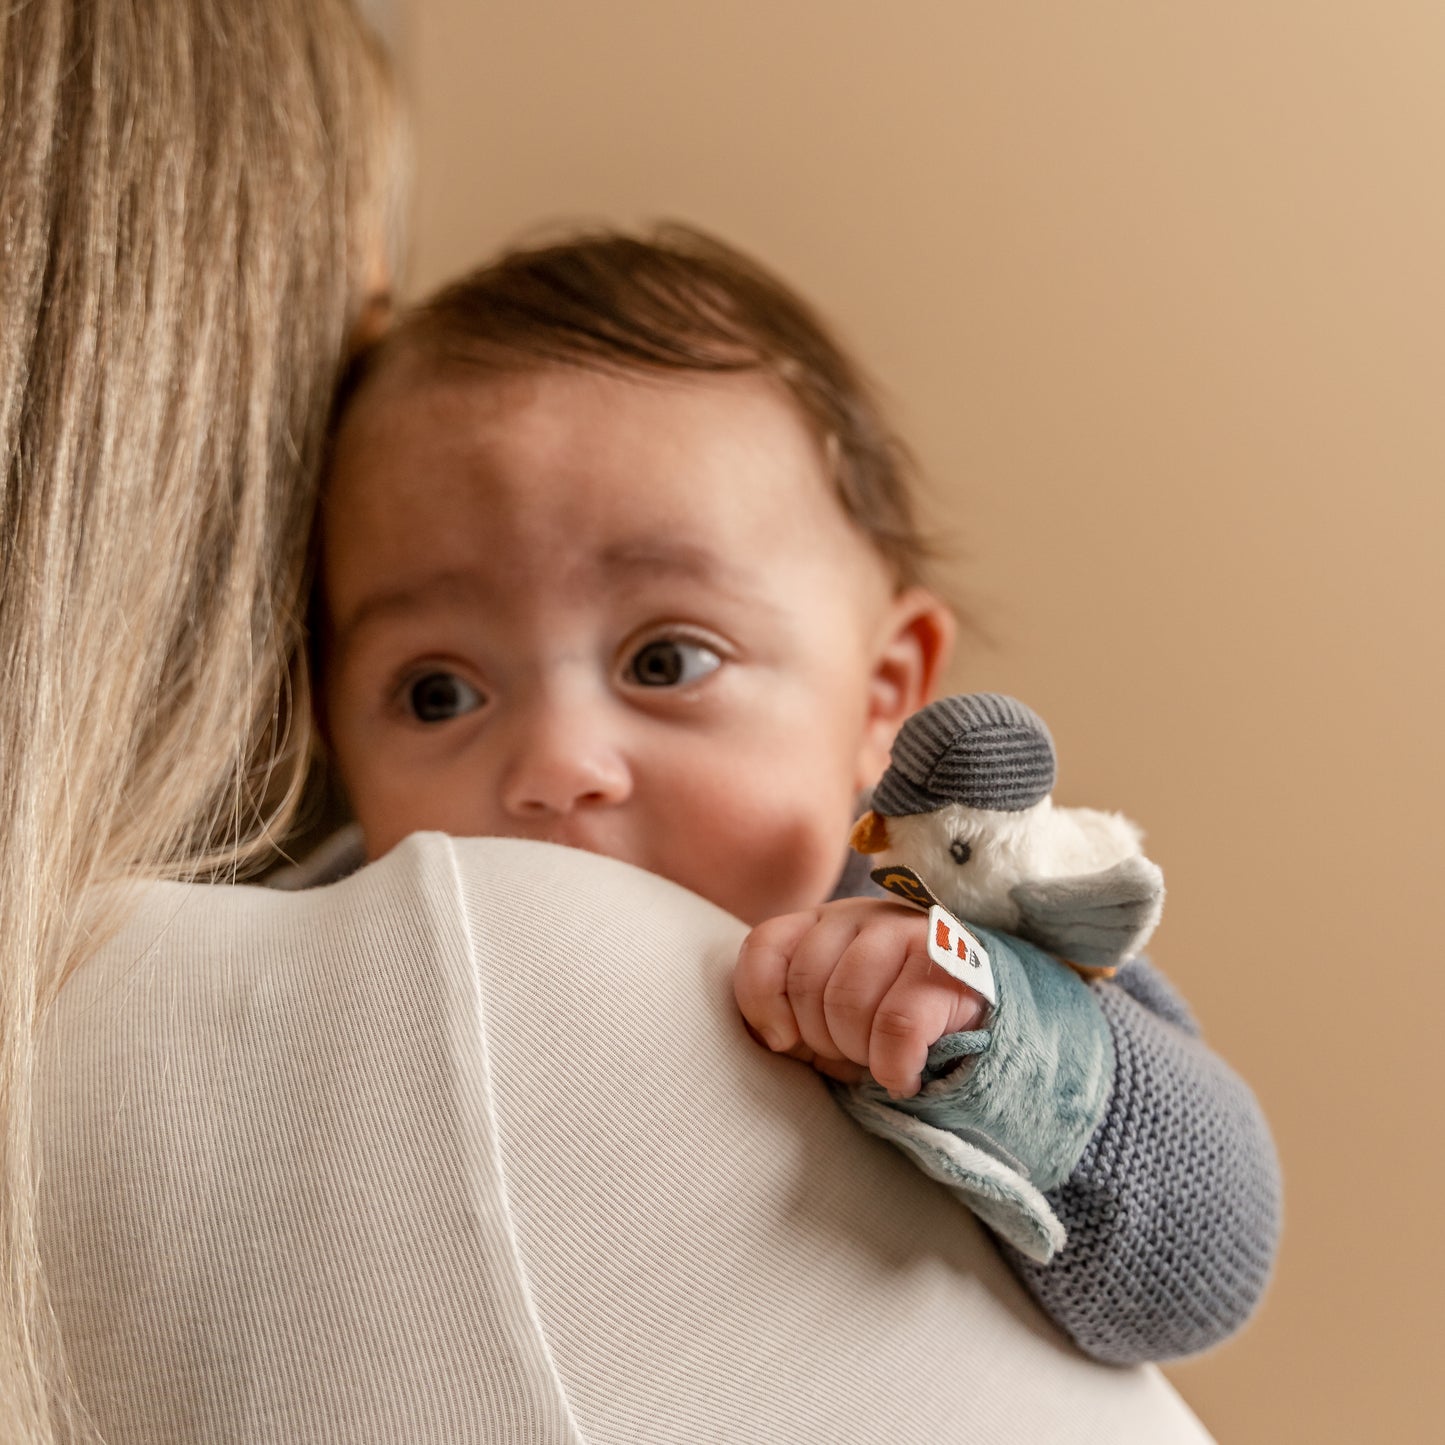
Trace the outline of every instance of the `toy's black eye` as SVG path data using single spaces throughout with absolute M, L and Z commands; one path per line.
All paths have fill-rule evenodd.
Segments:
M 962 839 L 954 839 L 950 845 L 950 853 L 955 862 L 961 865 L 967 862 L 971 856 L 972 850 L 970 844 Z

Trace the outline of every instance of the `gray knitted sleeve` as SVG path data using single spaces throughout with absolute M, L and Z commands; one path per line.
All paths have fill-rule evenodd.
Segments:
M 1068 1233 L 1067 1246 L 1044 1267 L 1000 1245 L 1042 1307 L 1088 1355 L 1114 1364 L 1164 1360 L 1215 1346 L 1243 1324 L 1263 1294 L 1275 1253 L 1281 1218 L 1281 1185 L 1276 1154 L 1267 1124 L 1251 1091 L 1201 1041 L 1186 1008 L 1162 976 L 1144 961 L 1134 961 L 1113 982 L 1095 985 L 1116 1046 L 1116 1073 L 1106 1114 L 1069 1179 L 1046 1196 Z
M 1045 1196 L 1067 1233 L 1068 1243 L 1047 1265 L 1039 1265 L 1000 1240 L 999 1247 L 1044 1311 L 1085 1353 L 1108 1363 L 1157 1362 L 1201 1351 L 1221 1342 L 1243 1325 L 1263 1295 L 1277 1247 L 1281 1209 L 1279 1165 L 1269 1128 L 1250 1089 L 1202 1041 L 1189 1008 L 1160 971 L 1137 958 L 1110 981 L 1093 985 L 1112 1035 L 1117 1064 L 1105 1115 L 1067 1181 Z M 833 897 L 885 896 L 869 878 L 870 859 L 852 856 Z

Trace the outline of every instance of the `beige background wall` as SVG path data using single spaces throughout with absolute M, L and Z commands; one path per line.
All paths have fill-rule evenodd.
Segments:
M 955 580 L 994 642 L 966 641 L 952 684 L 1017 692 L 1047 715 L 1061 744 L 1063 800 L 1121 807 L 1146 823 L 1172 889 L 1156 955 L 1190 994 L 1213 1042 L 1255 1083 L 1275 1124 L 1287 1168 L 1288 1238 L 1268 1307 L 1242 1339 L 1170 1375 L 1223 1442 L 1436 1440 L 1442 1427 L 1441 1038 L 1442 626 L 1445 616 L 1445 8 L 1429 0 L 1212 0 L 1211 4 L 812 0 L 410 0 L 397 26 L 415 104 L 419 164 L 410 291 L 425 288 L 541 219 L 686 217 L 753 249 L 813 295 L 875 367 L 936 484 L 933 514 L 958 551 Z

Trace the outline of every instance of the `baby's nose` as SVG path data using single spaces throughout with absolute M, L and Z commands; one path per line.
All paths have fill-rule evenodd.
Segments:
M 519 720 L 516 743 L 502 786 L 502 804 L 513 817 L 536 818 L 567 813 L 577 808 L 622 803 L 632 792 L 631 769 L 603 723 L 578 708 Z

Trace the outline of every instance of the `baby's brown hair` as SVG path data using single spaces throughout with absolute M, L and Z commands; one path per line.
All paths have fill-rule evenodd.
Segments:
M 812 308 L 774 275 L 738 250 L 692 227 L 665 223 L 642 237 L 608 231 L 580 233 L 551 244 L 515 249 L 447 286 L 403 317 L 383 341 L 359 359 L 342 404 L 399 353 L 433 364 L 506 370 L 558 363 L 613 371 L 758 372 L 775 378 L 790 394 L 820 438 L 837 498 L 848 516 L 872 540 L 900 589 L 921 582 L 930 551 L 919 530 L 911 493 L 916 470 L 911 454 L 886 421 L 870 381 Z

